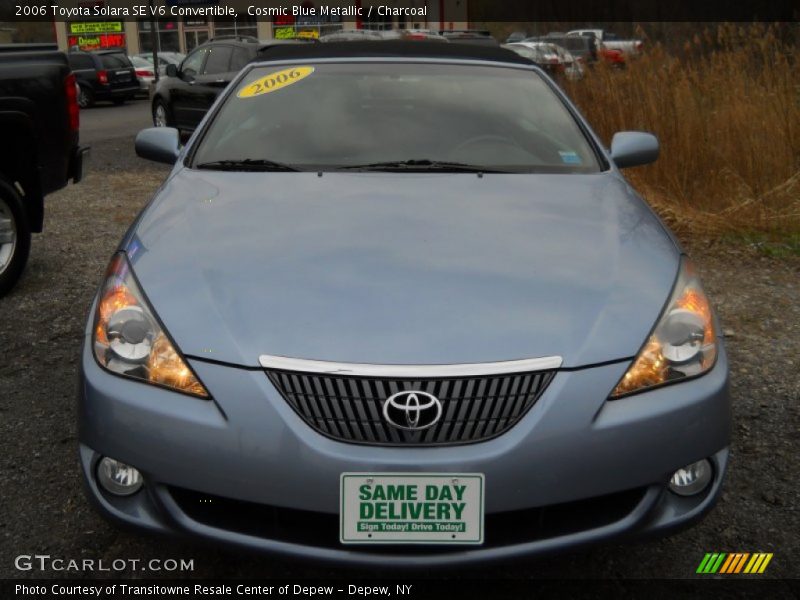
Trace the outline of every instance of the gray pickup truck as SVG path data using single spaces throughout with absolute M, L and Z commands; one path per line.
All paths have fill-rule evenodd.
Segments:
M 10 291 L 22 273 L 28 258 L 32 234 L 43 230 L 44 200 L 46 195 L 62 188 L 70 181 L 78 182 L 82 176 L 85 149 L 79 146 L 79 108 L 77 102 L 77 85 L 64 53 L 58 51 L 54 45 L 25 44 L 21 45 L 0 45 L 0 130 L 2 137 L 0 148 L 0 298 Z

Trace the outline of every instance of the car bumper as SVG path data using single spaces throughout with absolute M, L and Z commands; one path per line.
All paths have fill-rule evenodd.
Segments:
M 124 87 L 117 87 L 113 88 L 99 89 L 95 92 L 95 99 L 99 100 L 103 100 L 132 97 L 141 91 L 141 89 L 138 83 L 136 84 Z
M 149 94 L 150 88 L 153 86 L 155 79 L 154 77 L 139 77 L 139 92 L 142 93 Z
M 155 532 L 189 535 L 238 546 L 310 559 L 345 563 L 402 566 L 458 565 L 547 553 L 618 538 L 665 532 L 694 522 L 712 507 L 719 495 L 728 460 L 730 406 L 726 357 L 723 349 L 714 368 L 702 377 L 610 402 L 604 399 L 628 366 L 624 363 L 559 372 L 537 403 L 511 430 L 492 440 L 468 445 L 420 448 L 399 448 L 345 444 L 313 432 L 278 394 L 263 371 L 242 369 L 194 360 L 190 363 L 215 400 L 201 400 L 118 377 L 100 368 L 85 343 L 79 386 L 80 461 L 89 497 L 102 514 L 116 521 Z M 486 538 L 483 546 L 408 549 L 395 546 L 349 546 L 338 543 L 339 481 L 342 472 L 390 472 L 483 473 L 485 477 Z M 113 497 L 98 488 L 94 474 L 100 456 L 109 456 L 139 468 L 145 480 L 145 488 L 131 497 Z M 688 499 L 669 492 L 666 485 L 675 470 L 705 457 L 712 461 L 713 481 L 705 491 Z M 215 510 L 198 509 L 198 502 L 213 505 Z

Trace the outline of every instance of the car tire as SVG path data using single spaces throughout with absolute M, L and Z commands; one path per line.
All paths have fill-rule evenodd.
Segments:
M 77 98 L 79 107 L 83 109 L 93 106 L 95 101 L 93 93 L 89 87 L 84 85 L 79 85 L 78 98 Z
M 29 255 L 31 239 L 31 231 L 27 216 L 22 199 L 16 189 L 4 179 L 0 177 L 0 297 L 5 296 L 13 287 L 22 274 Z
M 171 112 L 166 104 L 163 100 L 159 99 L 153 103 L 152 114 L 154 127 L 174 127 L 174 123 Z

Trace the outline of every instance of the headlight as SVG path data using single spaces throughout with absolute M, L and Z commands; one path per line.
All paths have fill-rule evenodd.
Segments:
M 209 394 L 178 351 L 146 302 L 137 284 L 124 254 L 118 254 L 111 260 L 97 306 L 93 332 L 93 347 L 95 356 L 100 365 L 114 373 L 166 387 L 192 395 L 208 398 Z
M 711 308 L 694 268 L 688 260 L 684 258 L 679 276 L 671 297 L 653 332 L 630 367 L 612 392 L 611 399 L 684 378 L 702 374 L 713 366 L 717 353 L 717 342 Z

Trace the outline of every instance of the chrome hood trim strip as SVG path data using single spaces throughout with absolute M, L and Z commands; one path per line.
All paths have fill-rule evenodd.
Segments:
M 556 356 L 497 362 L 461 364 L 434 364 L 420 365 L 345 363 L 267 355 L 261 355 L 258 362 L 266 369 L 310 373 L 366 377 L 415 378 L 471 377 L 554 370 L 561 367 L 562 357 Z

